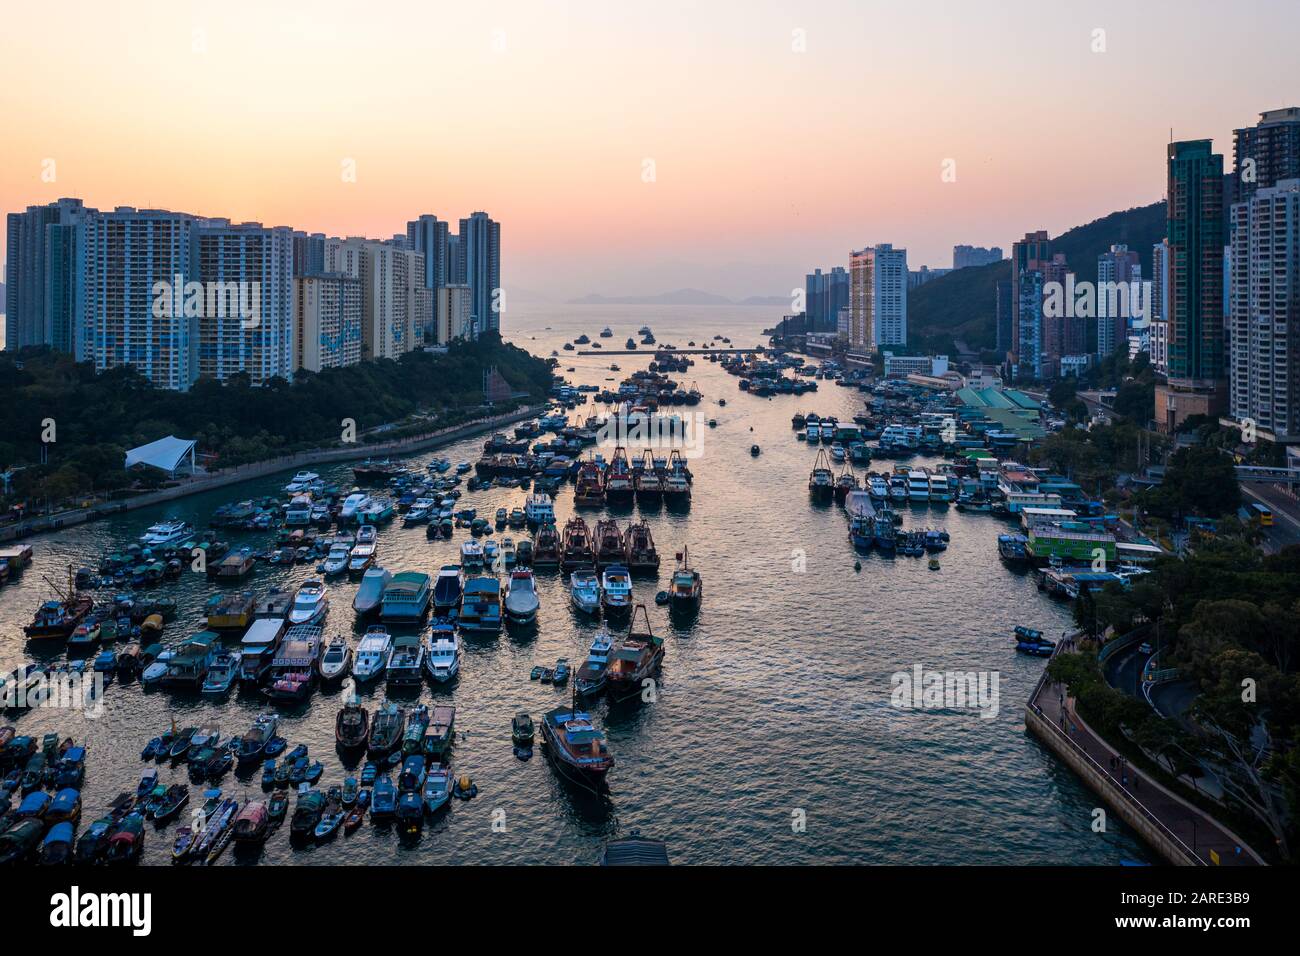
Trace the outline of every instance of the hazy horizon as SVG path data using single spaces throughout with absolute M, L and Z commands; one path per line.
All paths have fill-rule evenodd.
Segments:
M 954 243 L 1003 247 L 1030 229 L 1063 230 L 1164 196 L 1164 146 L 1170 139 L 1209 138 L 1231 160 L 1231 129 L 1256 122 L 1259 111 L 1300 103 L 1294 51 L 1300 7 L 1274 1 L 1229 9 L 1203 2 L 1102 3 L 1085 10 L 1011 1 L 994 10 L 962 4 L 740 3 L 631 5 L 502 3 L 473 9 L 401 2 L 366 11 L 331 0 L 268 17 L 266 7 L 236 0 L 216 13 L 199 4 L 140 3 L 127 10 L 86 3 L 11 10 L 0 42 L 0 82 L 9 132 L 0 183 L 0 211 L 9 212 L 70 195 L 105 210 L 120 205 L 163 207 L 336 235 L 392 236 L 422 212 L 454 221 L 480 208 L 502 223 L 503 286 L 543 300 L 656 294 L 687 287 L 732 298 L 787 295 L 809 270 L 846 264 L 849 249 L 884 241 L 908 248 L 910 266 L 948 267 Z

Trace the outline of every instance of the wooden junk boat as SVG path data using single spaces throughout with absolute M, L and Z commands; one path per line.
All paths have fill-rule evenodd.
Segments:
M 532 564 L 538 568 L 559 566 L 561 558 L 561 542 L 559 534 L 553 522 L 547 522 L 538 531 L 533 546 Z
M 625 555 L 625 548 L 623 536 L 619 530 L 617 521 L 610 519 L 598 521 L 595 528 L 596 558 L 598 565 L 602 566 L 623 563 Z
M 615 698 L 626 697 L 641 693 L 641 682 L 656 672 L 662 662 L 664 654 L 664 644 L 662 639 L 653 634 L 645 604 L 638 604 L 634 610 L 628 632 L 616 642 L 610 656 L 606 676 L 607 685 Z
M 542 720 L 542 731 L 547 753 L 557 769 L 591 783 L 601 783 L 614 764 L 614 759 L 607 746 L 604 734 L 596 730 L 589 714 L 570 707 L 558 707 L 546 713 Z
M 636 489 L 634 475 L 625 450 L 622 446 L 617 446 L 612 456 L 605 484 L 605 495 L 609 505 L 626 505 L 632 503 Z
M 660 558 L 656 550 L 649 525 L 644 521 L 630 526 L 624 536 L 625 546 L 625 565 L 632 571 L 653 571 L 659 568 Z
M 567 571 L 593 566 L 595 559 L 590 532 L 585 522 L 580 517 L 574 516 L 565 526 L 561 550 L 561 569 Z M 536 563 L 536 551 L 533 559 Z

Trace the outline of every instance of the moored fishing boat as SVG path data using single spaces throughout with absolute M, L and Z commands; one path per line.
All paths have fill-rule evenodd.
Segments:
M 683 551 L 677 555 L 678 566 L 673 575 L 669 588 L 670 605 L 673 611 L 688 612 L 698 609 L 702 596 L 702 578 L 698 571 L 690 567 L 687 548 L 683 547 Z
M 546 713 L 542 720 L 542 731 L 548 755 L 556 767 L 589 783 L 602 784 L 615 759 L 609 751 L 603 732 L 596 730 L 589 714 L 569 707 L 558 707 Z
M 636 605 L 627 634 L 615 642 L 607 670 L 607 684 L 617 697 L 640 694 L 642 681 L 654 674 L 661 664 L 664 654 L 664 644 L 662 639 L 653 634 L 645 605 Z
M 453 705 L 439 704 L 432 708 L 428 725 L 421 744 L 421 753 L 435 762 L 446 763 L 445 757 L 452 743 L 456 711 Z
M 425 733 L 430 721 L 429 709 L 427 705 L 420 704 L 410 710 L 401 745 L 402 754 L 409 756 L 421 752 L 422 744 Z
M 601 567 L 612 564 L 623 564 L 626 548 L 623 536 L 619 530 L 617 521 L 610 519 L 598 521 L 594 533 L 597 565 Z
M 552 521 L 543 525 L 539 528 L 533 543 L 533 555 L 532 562 L 534 567 L 541 568 L 555 567 L 560 564 L 562 543 L 555 525 Z
M 561 569 L 567 571 L 594 566 L 595 560 L 590 532 L 587 525 L 580 517 L 575 516 L 565 525 L 561 551 Z
M 268 744 L 274 737 L 278 726 L 278 716 L 272 713 L 262 713 L 256 718 L 248 731 L 240 737 L 237 744 L 236 757 L 240 764 L 247 764 L 261 759 Z
M 371 758 L 386 757 L 400 744 L 405 727 L 405 714 L 396 703 L 388 701 L 377 710 L 371 723 L 368 744 L 368 753 Z
M 642 521 L 629 527 L 625 535 L 625 565 L 632 571 L 656 571 L 661 563 L 648 523 Z
M 366 745 L 370 724 L 368 711 L 362 706 L 360 698 L 354 694 L 348 699 L 337 715 L 335 733 L 337 746 L 345 750 L 353 750 Z
M 834 493 L 835 481 L 830 461 L 824 449 L 819 449 L 809 480 L 808 486 L 810 495 L 817 501 L 830 501 Z
M 602 628 L 594 638 L 586 658 L 579 668 L 575 677 L 575 691 L 581 696 L 593 696 L 605 689 L 607 678 L 607 672 L 612 643 L 612 638 L 608 630 Z

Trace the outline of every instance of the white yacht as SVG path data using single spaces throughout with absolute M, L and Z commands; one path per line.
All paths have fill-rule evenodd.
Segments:
M 629 570 L 623 565 L 611 565 L 604 569 L 602 584 L 602 604 L 607 614 L 625 613 L 631 610 L 632 602 L 632 584 Z
M 868 490 L 872 499 L 879 501 L 885 500 L 888 496 L 888 485 L 885 477 L 878 475 L 873 475 L 868 477 Z
M 340 635 L 331 641 L 320 661 L 319 668 L 322 680 L 334 680 L 342 677 L 347 671 L 353 655 L 345 637 Z
M 373 679 L 384 673 L 391 648 L 391 637 L 384 627 L 376 625 L 369 628 L 361 640 L 356 651 L 352 672 L 355 679 L 361 681 Z
M 140 538 L 141 544 L 145 547 L 156 548 L 178 543 L 192 534 L 193 530 L 190 525 L 183 521 L 177 520 L 169 520 L 150 526 Z
M 525 509 L 526 520 L 529 524 L 539 526 L 555 522 L 554 504 L 552 499 L 547 493 L 536 493 L 528 497 Z
M 325 585 L 321 580 L 309 579 L 300 586 L 296 594 L 287 618 L 290 625 L 319 625 L 326 615 L 329 607 L 329 599 Z
M 355 520 L 357 516 L 358 510 L 368 505 L 370 500 L 369 496 L 361 491 L 348 495 L 342 504 L 339 515 L 340 522 Z
M 585 613 L 598 613 L 600 608 L 600 587 L 599 580 L 595 572 L 590 570 L 573 571 L 570 579 L 571 587 L 571 601 L 575 608 Z
M 319 474 L 308 471 L 300 471 L 294 475 L 289 484 L 285 486 L 284 490 L 289 493 L 297 493 L 308 489 L 313 483 L 319 479 Z
M 333 544 L 330 549 L 322 565 L 323 573 L 329 576 L 341 574 L 348 568 L 350 549 L 344 544 Z
M 425 667 L 432 679 L 437 682 L 444 683 L 452 679 L 458 672 L 460 666 L 461 650 L 459 640 L 453 624 L 434 624 L 430 636 L 431 644 L 425 659 Z

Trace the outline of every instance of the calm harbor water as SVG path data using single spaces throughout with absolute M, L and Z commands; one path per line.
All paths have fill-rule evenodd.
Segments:
M 1030 577 L 1011 572 L 996 559 L 998 518 L 913 506 L 904 527 L 945 527 L 952 537 L 940 571 L 929 571 L 925 559 L 866 556 L 856 573 L 842 508 L 810 504 L 805 486 L 815 452 L 796 440 L 789 419 L 798 410 L 850 417 L 863 407 L 859 392 L 830 385 L 803 397 L 750 398 L 716 366 L 697 356 L 694 368 L 673 378 L 698 384 L 706 399 L 695 409 L 719 423 L 704 432 L 689 512 L 645 511 L 664 561 L 659 578 L 636 580 L 636 592 L 668 646 L 662 688 L 656 702 L 592 706 L 618 760 L 603 796 L 559 779 L 542 754 L 520 762 L 509 744 L 510 717 L 521 708 L 537 715 L 567 699 L 566 693 L 527 679 L 533 665 L 582 659 L 597 627 L 569 609 L 565 580 L 556 572 L 538 572 L 542 610 L 535 630 L 468 640 L 459 681 L 418 695 L 425 703 L 451 701 L 457 708 L 453 769 L 474 776 L 480 795 L 435 817 L 412 844 L 372 825 L 308 849 L 291 849 L 286 826 L 255 855 L 229 851 L 220 863 L 591 863 L 607 840 L 635 829 L 667 840 L 674 863 L 1114 864 L 1153 858 L 1117 821 L 1105 835 L 1089 829 L 1095 798 L 1024 731 L 1021 708 L 1044 662 L 1015 655 L 1008 634 L 1020 622 L 1056 635 L 1069 625 L 1069 609 L 1040 595 Z M 267 703 L 249 692 L 216 703 L 128 683 L 109 686 L 99 720 L 66 711 L 36 710 L 16 718 L 18 733 L 71 735 L 89 748 L 84 820 L 94 820 L 117 792 L 133 789 L 141 773 L 140 748 L 175 719 L 180 726 L 219 718 L 223 735 L 241 733 Z M 47 593 L 42 576 L 56 576 L 133 542 L 151 522 L 175 516 L 204 527 L 221 502 L 279 492 L 287 478 L 276 476 L 34 539 L 36 565 L 0 592 L 0 663 L 8 669 L 47 650 L 25 645 L 20 628 Z M 583 331 L 611 349 L 648 323 L 662 344 L 728 335 L 736 346 L 759 344 L 772 310 L 744 308 L 573 307 L 532 308 L 509 317 L 509 338 L 543 357 Z M 917 665 L 936 670 L 995 671 L 1000 675 L 997 715 L 988 720 L 971 710 L 900 710 L 890 706 L 891 675 Z M 319 691 L 302 707 L 282 711 L 281 734 L 325 763 L 322 789 L 348 775 L 333 747 L 333 725 L 343 692 Z M 380 560 L 388 569 L 428 571 L 456 561 L 463 533 L 436 543 L 396 521 L 380 532 Z M 652 600 L 671 572 L 673 553 L 686 545 L 704 580 L 704 603 L 696 621 L 676 626 Z M 165 635 L 172 642 L 202 628 L 202 604 L 212 589 L 202 575 L 189 575 L 158 590 L 176 597 L 181 611 Z M 650 356 L 584 357 L 560 352 L 572 382 L 612 386 Z M 327 633 L 352 630 L 354 582 L 332 585 Z M 483 513 L 523 505 L 526 494 L 516 490 L 466 492 L 460 504 Z M 259 566 L 250 583 L 257 591 L 296 584 L 314 571 Z M 414 467 L 439 456 L 473 462 L 483 439 L 477 438 L 412 457 Z M 146 862 L 167 862 L 175 824 L 145 841 Z M 233 797 L 261 797 L 260 781 L 231 773 L 221 785 Z M 570 484 L 555 505 L 560 525 L 573 512 Z M 268 535 L 230 534 L 232 545 L 266 546 Z M 345 465 L 319 468 L 327 480 L 350 481 Z M 162 768 L 163 782 L 184 781 L 184 768 Z M 372 710 L 385 695 L 382 685 L 363 694 Z M 641 513 L 638 506 L 616 514 L 622 526 Z M 504 810 L 505 830 L 493 826 L 495 810 Z M 607 324 L 615 338 L 595 338 Z

